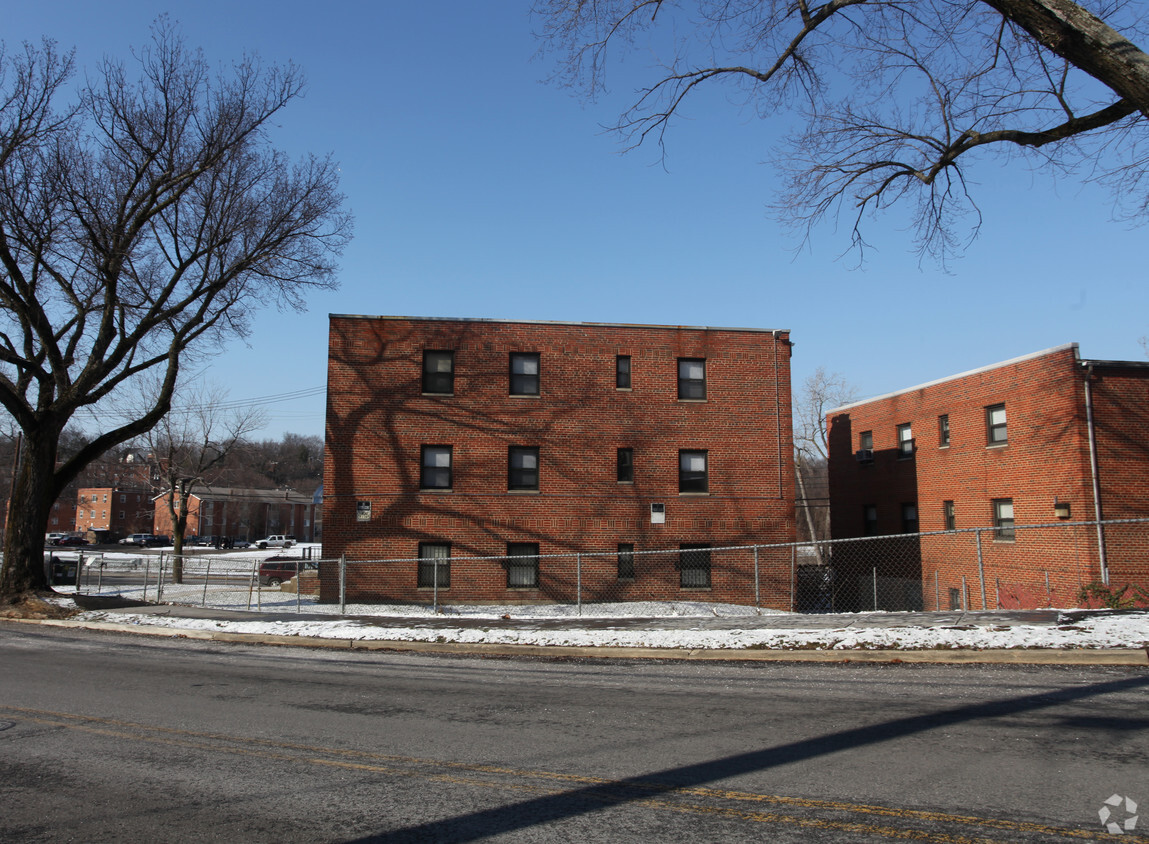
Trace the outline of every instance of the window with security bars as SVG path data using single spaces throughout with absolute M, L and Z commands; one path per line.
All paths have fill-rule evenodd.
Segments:
M 631 580 L 635 579 L 635 547 L 633 543 L 619 543 L 617 547 L 617 556 L 618 580 Z
M 421 449 L 421 477 L 420 488 L 425 489 L 451 489 L 453 484 L 452 465 L 453 450 L 451 446 L 437 445 L 423 445 Z
M 540 355 L 536 353 L 511 353 L 510 358 L 510 382 L 509 391 L 511 395 L 534 396 L 540 395 Z
M 426 350 L 423 355 L 422 392 L 428 394 L 454 394 L 454 352 L 442 350 Z
M 448 588 L 450 584 L 450 556 L 451 546 L 447 543 L 420 543 L 417 579 L 417 586 L 421 588 Z
M 680 583 L 680 588 L 709 588 L 711 584 L 711 552 L 709 543 L 690 543 L 680 545 L 679 561 Z
M 708 493 L 708 453 L 704 450 L 680 450 L 679 455 L 679 481 L 680 493 Z
M 683 400 L 703 400 L 707 398 L 706 385 L 706 364 L 705 359 L 697 358 L 679 358 L 678 363 L 678 399 Z
M 535 447 L 517 447 L 511 446 L 508 452 L 508 490 L 532 490 L 537 491 L 539 487 L 539 449 Z
M 508 588 L 537 588 L 539 584 L 539 547 L 537 543 L 507 543 L 507 557 L 505 561 Z

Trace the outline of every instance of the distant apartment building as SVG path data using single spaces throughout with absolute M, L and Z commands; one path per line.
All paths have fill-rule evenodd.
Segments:
M 313 541 L 316 507 L 313 496 L 292 490 L 196 486 L 189 495 L 186 535 L 211 536 L 251 540 L 274 534 L 294 535 L 299 541 Z M 173 532 L 173 523 L 166 501 L 166 492 L 154 497 L 155 515 L 155 533 L 171 536 Z
M 1149 586 L 1149 538 L 1143 524 L 1100 526 L 1079 523 L 1149 517 L 1149 363 L 1082 359 L 1076 344 L 1068 344 L 831 410 L 827 415 L 832 536 L 845 538 L 991 527 L 979 537 L 969 534 L 923 539 L 914 577 L 920 582 L 919 605 L 927 609 L 980 604 L 983 590 L 987 606 L 1074 604 L 1080 587 L 1092 581 Z M 842 553 L 837 576 L 862 580 L 893 575 L 877 557 L 868 561 Z M 1062 529 L 1024 530 L 1024 525 L 1064 525 Z M 862 582 L 855 593 L 867 594 Z
M 114 539 L 136 533 L 152 532 L 153 510 L 150 491 L 140 488 L 111 486 L 107 487 L 84 487 L 77 490 L 73 530 L 82 533 L 88 531 L 109 531 Z
M 731 563 L 712 547 L 792 542 L 795 536 L 789 332 L 751 329 L 331 315 L 328 404 L 324 473 L 324 556 L 361 561 L 347 568 L 347 600 L 426 600 L 434 587 L 443 601 L 573 601 L 576 591 L 622 599 L 648 598 L 751 602 L 757 585 L 748 554 Z M 783 572 L 761 573 L 762 604 L 789 607 L 789 551 Z M 321 568 L 322 597 L 334 601 L 339 588 L 332 568 Z M 569 564 L 579 551 L 588 552 L 577 575 Z

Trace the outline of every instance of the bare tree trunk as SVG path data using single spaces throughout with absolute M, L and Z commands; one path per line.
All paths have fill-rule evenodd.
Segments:
M 14 602 L 31 592 L 48 590 L 49 586 L 43 561 L 44 545 L 44 532 L 52 504 L 56 497 L 56 479 L 54 474 L 58 433 L 42 430 L 24 438 L 23 447 L 15 473 L 12 488 L 13 501 L 22 502 L 20 507 L 10 507 L 4 533 L 4 562 L 0 576 L 0 593 L 6 601 Z

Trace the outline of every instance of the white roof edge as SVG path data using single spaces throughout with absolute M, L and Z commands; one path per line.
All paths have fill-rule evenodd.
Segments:
M 791 334 L 791 329 L 774 329 L 742 327 L 675 325 L 571 321 L 485 318 L 445 317 L 432 317 L 388 315 L 336 314 L 329 313 L 329 319 L 400 320 L 437 322 L 545 325 L 568 326 L 574 327 L 583 326 L 636 329 L 730 331 L 771 334 L 776 333 Z
M 1075 341 L 988 365 L 895 391 L 842 405 L 826 411 L 826 415 L 832 414 L 852 408 L 963 378 L 1059 352 L 1071 349 L 1075 352 L 1075 358 L 1079 358 L 1079 345 Z

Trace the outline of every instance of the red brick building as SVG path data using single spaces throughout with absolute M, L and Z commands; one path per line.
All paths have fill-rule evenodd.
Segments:
M 151 532 L 153 527 L 153 509 L 150 491 L 143 488 L 110 486 L 106 487 L 84 487 L 77 491 L 74 530 L 82 533 L 88 531 L 111 531 L 111 539 L 121 538 L 130 534 Z
M 726 546 L 794 541 L 794 507 L 788 331 L 332 315 L 331 319 L 324 491 L 324 556 L 383 563 L 348 566 L 347 600 L 425 600 L 434 586 L 446 601 L 570 601 L 580 592 L 606 599 L 677 599 L 753 602 L 755 593 L 753 565 L 745 554 L 737 559 L 709 551 Z M 773 571 L 759 570 L 763 604 L 789 606 L 789 555 Z M 336 600 L 339 586 L 332 568 L 321 569 L 323 600 Z M 578 584 L 572 563 L 576 552 L 599 552 L 583 559 Z M 644 556 L 642 552 L 672 549 L 673 554 Z
M 1149 585 L 1149 548 L 1143 525 L 1098 527 L 1081 521 L 1149 517 L 1149 363 L 1081 360 L 1076 344 L 1069 344 L 829 411 L 831 529 L 834 538 L 984 528 L 980 542 L 970 533 L 921 538 L 917 569 L 908 575 L 921 582 L 920 605 L 928 609 L 958 605 L 981 609 L 983 593 L 987 606 L 1074 605 L 1081 586 L 1091 582 Z M 841 573 L 845 578 L 895 576 L 876 558 Z M 1059 527 L 1023 530 L 1024 525 L 1051 525 Z
M 293 535 L 300 541 L 312 541 L 316 508 L 312 496 L 285 489 L 209 487 L 194 487 L 189 496 L 186 536 L 216 536 L 238 539 L 254 540 L 273 534 Z M 173 532 L 173 525 L 166 501 L 166 492 L 155 497 L 155 533 L 171 536 Z M 179 496 L 177 492 L 176 502 L 178 508 Z

